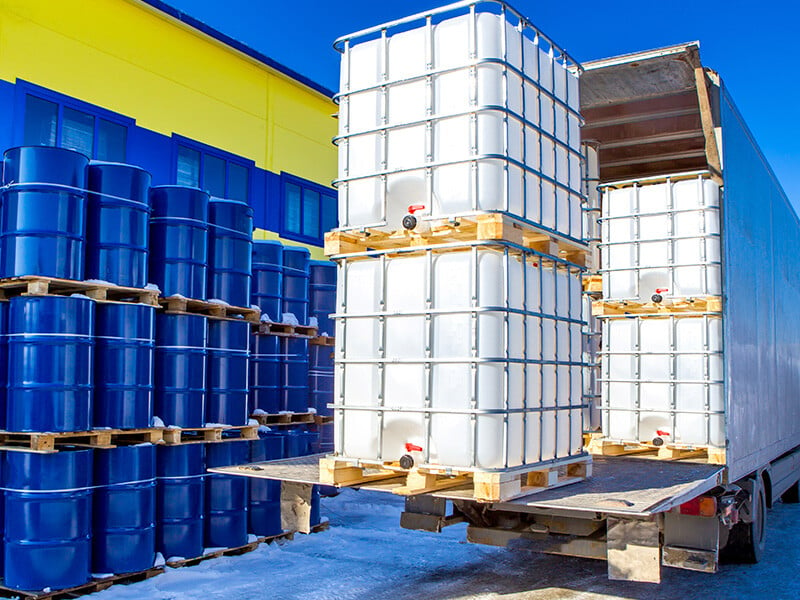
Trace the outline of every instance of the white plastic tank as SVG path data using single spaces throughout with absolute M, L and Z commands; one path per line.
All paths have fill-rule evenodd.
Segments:
M 649 302 L 655 293 L 664 298 L 721 295 L 720 227 L 719 223 L 720 187 L 706 174 L 686 176 L 675 176 L 665 181 L 650 183 L 646 180 L 621 184 L 609 184 L 603 191 L 602 244 L 603 294 L 606 299 L 625 299 Z
M 341 456 L 365 460 L 394 461 L 411 452 L 421 463 L 456 468 L 505 468 L 575 455 L 581 453 L 583 376 L 581 287 L 579 270 L 564 263 L 542 262 L 538 256 L 501 245 L 480 245 L 444 252 L 428 251 L 357 260 L 343 260 L 339 262 L 335 398 L 335 450 Z
M 603 328 L 603 355 L 602 404 L 603 432 L 609 439 L 635 442 L 650 442 L 659 437 L 664 443 L 725 447 L 722 339 L 722 320 L 719 316 L 673 317 L 615 317 L 606 319 Z
M 501 5 L 489 2 L 439 16 L 436 20 L 412 19 L 402 27 L 372 30 L 372 36 L 355 34 L 343 42 L 339 102 L 339 221 L 342 228 L 374 226 L 390 230 L 398 229 L 410 206 L 423 207 L 416 216 L 444 217 L 476 211 L 504 211 L 580 240 L 582 236 L 581 200 L 582 194 L 578 67 L 511 11 L 481 12 Z

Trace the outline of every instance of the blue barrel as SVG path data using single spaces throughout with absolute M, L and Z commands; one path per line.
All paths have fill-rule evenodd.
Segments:
M 36 275 L 80 280 L 84 278 L 84 261 L 87 202 L 85 189 L 88 158 L 82 154 L 61 148 L 37 146 L 13 148 L 5 151 L 3 165 L 3 183 L 6 187 L 0 196 L 0 277 Z
M 259 307 L 264 314 L 273 322 L 281 322 L 283 310 L 282 300 L 283 288 L 283 245 L 276 241 L 255 241 L 253 245 L 252 266 L 252 283 L 251 302 Z
M 156 478 L 156 447 L 151 444 L 139 444 L 95 451 L 94 474 L 95 487 L 93 517 L 92 573 L 125 573 L 145 570 L 153 566 L 155 555 Z
M 159 313 L 156 320 L 156 338 L 154 380 L 155 390 L 155 415 L 161 419 L 165 425 L 191 428 L 202 427 L 205 423 L 205 385 L 207 354 L 206 350 L 207 328 L 207 318 L 201 315 L 185 314 L 169 314 Z
M 95 344 L 95 368 L 94 426 L 131 429 L 151 427 L 153 414 L 153 368 L 155 341 L 155 308 L 144 304 L 99 302 L 96 309 Z
M 152 176 L 148 172 L 136 166 L 114 163 L 91 162 L 88 169 L 88 203 L 86 245 L 86 278 L 104 280 L 123 286 L 142 288 L 148 283 L 148 236 L 150 211 L 148 194 Z
M 238 426 L 247 425 L 249 416 L 248 409 L 248 360 L 251 323 L 241 320 L 208 319 L 206 422 Z
M 159 446 L 157 450 L 157 515 L 156 548 L 166 559 L 175 558 L 194 558 L 202 555 L 204 547 L 205 468 L 205 444 L 181 444 L 183 445 Z
M 150 189 L 150 198 L 152 209 L 150 224 L 150 255 L 149 260 L 150 280 L 160 288 L 163 296 L 181 295 L 192 299 L 206 299 L 207 279 L 208 208 L 209 200 L 208 194 L 196 188 L 177 186 L 157 186 Z
M 248 532 L 260 536 L 270 536 L 277 535 L 282 532 L 280 499 L 282 482 L 258 478 L 250 478 L 250 484 L 248 518 L 249 525 Z M 260 462 L 284 458 L 283 436 L 274 432 L 259 433 L 259 439 L 251 441 L 250 450 L 250 462 Z
M 92 523 L 92 450 L 63 450 L 57 453 L 46 454 L 19 452 L 4 452 L 3 470 L 5 481 L 4 586 L 16 589 L 34 590 L 67 588 L 85 583 L 90 579 L 90 566 Z
M 296 246 L 283 246 L 283 262 L 282 309 L 283 313 L 291 313 L 296 317 L 300 324 L 307 325 L 309 313 L 309 283 L 310 253 L 307 248 Z
M 282 337 L 280 342 L 282 358 L 281 398 L 281 410 L 293 412 L 307 412 L 310 404 L 308 383 L 309 377 L 309 368 L 308 339 Z
M 332 415 L 332 410 L 328 406 L 334 400 L 334 348 L 330 346 L 314 345 L 309 345 L 309 376 L 308 381 L 311 406 L 321 415 Z
M 42 432 L 86 431 L 92 427 L 93 377 L 93 341 L 95 310 L 95 302 L 86 297 L 42 296 L 19 296 L 11 299 L 9 308 L 7 413 L 6 428 L 11 431 Z
M 282 374 L 282 355 L 280 337 L 271 335 L 253 335 L 251 339 L 249 400 L 251 411 L 259 410 L 271 414 L 276 414 L 281 410 L 282 396 L 281 378 Z
M 247 511 L 249 500 L 249 478 L 216 474 L 211 473 L 207 476 L 206 502 L 205 543 L 207 547 L 238 547 L 247 543 L 248 516 Z M 207 463 L 209 468 L 249 463 L 250 441 L 237 439 L 207 444 Z
M 6 429 L 6 401 L 8 377 L 8 320 L 9 302 L 0 302 L 0 429 Z
M 219 299 L 238 307 L 249 307 L 251 298 L 251 278 L 253 211 L 246 203 L 227 199 L 212 198 L 209 205 L 209 233 L 208 298 Z
M 336 298 L 337 268 L 335 263 L 328 261 L 310 261 L 310 279 L 309 288 L 310 316 L 317 318 L 320 335 L 335 336 L 335 321 L 328 316 L 336 312 Z

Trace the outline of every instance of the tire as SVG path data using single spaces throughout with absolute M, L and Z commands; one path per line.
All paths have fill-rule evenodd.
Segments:
M 759 477 L 754 486 L 752 505 L 752 523 L 740 522 L 733 526 L 730 531 L 728 542 L 721 552 L 720 557 L 725 563 L 736 563 L 753 564 L 759 562 L 764 553 L 766 537 L 766 519 L 767 513 L 766 498 L 763 485 Z
M 781 496 L 781 501 L 786 504 L 793 504 L 800 503 L 800 482 L 796 482 L 787 490 Z

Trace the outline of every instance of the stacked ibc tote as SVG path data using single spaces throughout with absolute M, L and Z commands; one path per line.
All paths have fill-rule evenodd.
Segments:
M 150 187 L 150 174 L 132 165 L 95 162 L 72 150 L 42 146 L 13 148 L 4 153 L 0 211 L 0 359 L 2 440 L 3 588 L 7 591 L 75 590 L 84 594 L 117 581 L 130 581 L 158 574 L 157 553 L 171 566 L 184 566 L 228 551 L 239 553 L 282 533 L 280 485 L 206 473 L 208 468 L 312 453 L 320 435 L 312 428 L 260 428 L 248 411 L 251 330 L 261 326 L 259 309 L 250 307 L 252 210 L 244 203 L 210 197 L 199 189 L 176 186 Z M 311 524 L 320 523 L 317 493 L 312 499 Z M 295 377 L 308 386 L 307 367 Z M 294 425 L 291 414 L 280 425 Z
M 583 447 L 583 304 L 580 279 L 590 251 L 584 235 L 583 153 L 581 148 L 578 82 L 580 66 L 516 11 L 499 2 L 460 3 L 347 36 L 336 43 L 342 57 L 339 127 L 339 229 L 326 235 L 326 251 L 338 264 L 334 454 L 320 462 L 321 482 L 351 484 L 376 478 L 360 470 L 377 465 L 385 478 L 407 476 L 395 491 L 406 493 L 468 485 L 470 498 L 499 500 L 587 477 L 591 466 Z

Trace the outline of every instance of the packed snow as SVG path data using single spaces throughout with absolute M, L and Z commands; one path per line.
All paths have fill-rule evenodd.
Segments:
M 398 526 L 403 498 L 375 492 L 345 490 L 338 497 L 323 499 L 323 515 L 331 521 L 330 530 L 315 535 L 296 535 L 294 540 L 260 546 L 256 551 L 244 555 L 210 560 L 193 567 L 172 570 L 146 581 L 126 586 L 114 586 L 96 595 L 98 600 L 197 600 L 280 598 L 290 600 L 443 600 L 447 599 L 478 600 L 501 598 L 505 600 L 612 599 L 673 600 L 677 598 L 768 598 L 775 600 L 800 598 L 800 584 L 795 581 L 800 552 L 794 540 L 800 531 L 800 505 L 778 505 L 768 513 L 767 555 L 759 565 L 726 565 L 715 575 L 664 568 L 662 585 L 607 581 L 605 562 L 466 544 L 464 525 L 454 525 L 437 534 L 403 530 Z

